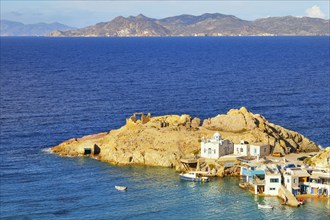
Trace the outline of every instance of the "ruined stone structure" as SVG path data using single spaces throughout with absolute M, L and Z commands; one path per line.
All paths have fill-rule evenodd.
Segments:
M 151 117 L 151 115 L 149 112 L 147 116 L 145 116 L 143 112 L 137 112 L 132 115 L 132 116 L 127 119 L 126 120 L 126 124 L 129 128 L 130 127 L 137 125 L 141 123 L 141 124 L 145 124 L 149 122 Z M 137 118 L 137 116 L 140 116 L 140 119 Z

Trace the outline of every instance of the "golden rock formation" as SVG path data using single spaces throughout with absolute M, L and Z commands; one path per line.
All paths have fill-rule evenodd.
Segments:
M 106 133 L 102 133 L 68 140 L 52 148 L 52 152 L 65 156 L 82 156 L 86 153 L 86 149 L 91 149 L 91 156 L 103 161 L 118 164 L 137 164 L 153 166 L 174 167 L 179 165 L 181 157 L 193 157 L 200 148 L 200 141 L 203 136 L 210 137 L 216 132 L 219 131 L 224 139 L 228 139 L 236 143 L 240 143 L 240 140 L 245 140 L 252 144 L 261 142 L 265 144 L 269 144 L 273 152 L 289 153 L 298 151 L 303 152 L 319 151 L 319 149 L 317 145 L 302 135 L 271 123 L 261 116 L 250 112 L 244 107 L 240 109 L 234 109 L 223 115 L 217 115 L 216 117 L 204 120 L 203 125 L 200 127 L 200 118 L 193 118 L 188 115 L 169 115 L 153 117 L 141 114 L 141 120 L 136 120 L 136 114 L 126 120 L 126 125 Z M 97 147 L 97 154 L 94 155 L 95 147 Z

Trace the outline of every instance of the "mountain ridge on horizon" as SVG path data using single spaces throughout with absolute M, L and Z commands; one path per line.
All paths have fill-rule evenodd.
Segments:
M 109 36 L 113 37 L 142 36 L 256 36 L 329 36 L 329 19 L 314 18 L 308 17 L 281 16 L 273 17 L 260 18 L 250 21 L 241 19 L 233 15 L 229 15 L 218 13 L 205 13 L 201 15 L 195 15 L 185 14 L 158 19 L 148 17 L 140 13 L 136 16 L 118 16 L 109 21 L 101 22 L 81 28 L 64 29 L 58 29 L 43 35 L 57 37 L 63 36 L 68 37 L 104 37 Z M 2 31 L 2 24 L 1 27 L 1 36 L 3 36 Z
M 66 31 L 56 31 L 51 33 L 50 36 L 83 37 L 114 37 L 147 36 L 256 36 L 274 36 L 278 35 L 289 36 L 329 36 L 329 20 L 317 18 L 288 16 L 276 17 L 260 18 L 253 21 L 249 21 L 241 19 L 233 15 L 229 15 L 218 13 L 206 13 L 197 16 L 186 14 L 158 19 L 146 17 L 143 13 L 136 16 L 127 16 L 129 17 L 118 16 L 107 22 L 99 22 L 97 24 L 74 30 Z
M 26 24 L 21 22 L 13 21 L 5 19 L 1 19 L 0 22 L 0 36 L 46 36 L 51 32 L 56 30 L 60 30 L 63 31 L 76 29 L 75 27 L 71 27 L 64 24 L 58 22 L 54 22 L 50 23 L 41 22 L 30 24 Z

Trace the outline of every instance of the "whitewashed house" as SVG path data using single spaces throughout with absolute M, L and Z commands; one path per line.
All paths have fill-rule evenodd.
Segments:
M 307 171 L 300 168 L 288 168 L 283 175 L 284 181 L 284 186 L 295 196 L 301 193 L 301 189 L 304 182 L 307 182 L 307 180 L 310 176 L 310 175 Z
M 265 144 L 257 144 L 255 145 L 250 145 L 250 155 L 253 156 L 258 156 L 262 157 L 266 156 L 270 154 L 270 149 L 269 145 Z
M 240 143 L 241 144 L 234 144 L 234 154 L 238 155 L 247 156 L 257 156 L 262 157 L 266 156 L 270 154 L 270 149 L 269 145 L 264 144 L 260 144 L 252 145 L 247 142 L 242 140 Z
M 276 166 L 276 165 L 272 166 L 267 166 L 265 170 L 265 189 L 264 193 L 267 195 L 278 195 L 279 188 L 281 187 L 281 181 L 282 179 L 281 174 Z
M 248 142 L 246 142 L 242 140 L 241 140 L 240 144 L 234 144 L 234 154 L 238 155 L 247 156 L 249 155 L 250 149 L 250 144 L 249 146 Z
M 312 170 L 312 174 L 309 178 L 309 181 L 303 183 L 304 191 L 308 194 L 317 195 L 319 196 L 330 197 L 330 174 L 329 170 L 314 170 L 313 172 Z
M 215 133 L 211 139 L 207 139 L 203 136 L 201 143 L 201 157 L 205 158 L 216 159 L 220 158 L 222 156 L 230 154 L 233 154 L 234 150 L 234 145 L 231 141 L 222 139 L 220 134 L 219 133 Z

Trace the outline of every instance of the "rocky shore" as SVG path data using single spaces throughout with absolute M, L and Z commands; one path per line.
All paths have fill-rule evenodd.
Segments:
M 180 169 L 180 160 L 183 158 L 191 158 L 197 156 L 200 152 L 200 143 L 202 137 L 211 137 L 215 132 L 219 131 L 224 139 L 228 139 L 235 143 L 245 140 L 252 144 L 257 143 L 269 144 L 272 152 L 280 152 L 283 154 L 287 154 L 295 152 L 312 152 L 319 151 L 317 144 L 297 132 L 286 129 L 270 122 L 261 115 L 251 113 L 244 107 L 237 109 L 232 109 L 226 114 L 220 115 L 204 120 L 201 126 L 200 118 L 193 118 L 188 115 L 169 115 L 153 117 L 139 113 L 135 114 L 126 120 L 126 124 L 120 128 L 106 132 L 68 140 L 50 149 L 55 153 L 64 156 L 90 156 L 96 159 L 114 164 L 123 165 L 131 164 L 152 166 L 173 167 Z

